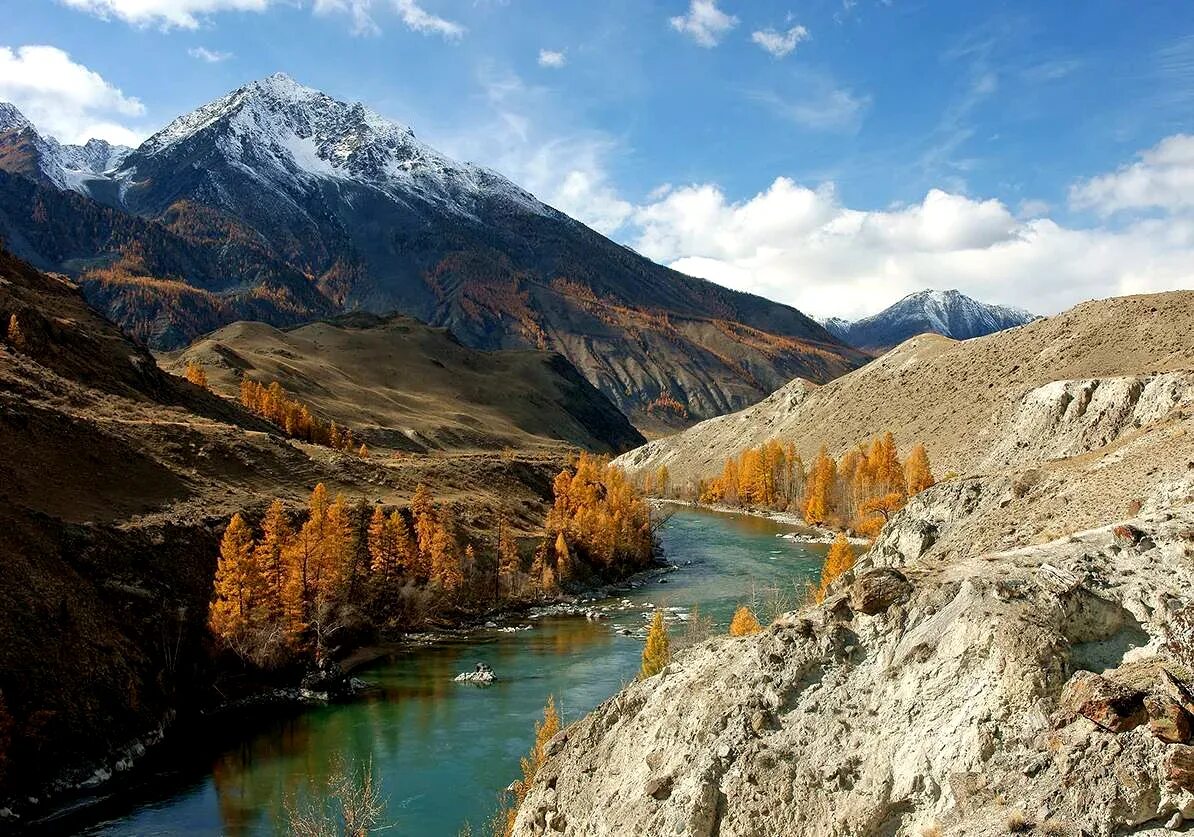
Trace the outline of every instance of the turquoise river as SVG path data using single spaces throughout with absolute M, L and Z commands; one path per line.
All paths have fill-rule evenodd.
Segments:
M 387 803 L 388 834 L 455 837 L 467 821 L 478 834 L 494 808 L 499 791 L 515 778 L 548 694 L 554 695 L 565 722 L 576 719 L 613 694 L 637 673 L 646 618 L 653 606 L 671 608 L 673 634 L 684 631 L 680 618 L 696 605 L 724 631 L 736 605 L 778 588 L 788 593 L 819 574 L 826 548 L 777 537 L 795 529 L 763 518 L 683 508 L 659 529 L 665 556 L 681 569 L 601 604 L 609 606 L 610 618 L 594 622 L 580 617 L 548 617 L 524 620 L 530 630 L 480 632 L 470 637 L 406 651 L 358 672 L 372 687 L 352 702 L 301 710 L 264 712 L 174 745 L 172 753 L 138 780 L 109 797 L 48 824 L 48 832 L 102 835 L 252 835 L 277 833 L 284 824 L 286 805 L 326 779 L 337 764 L 371 762 Z M 498 673 L 499 683 L 486 689 L 452 682 L 452 677 L 485 661 Z

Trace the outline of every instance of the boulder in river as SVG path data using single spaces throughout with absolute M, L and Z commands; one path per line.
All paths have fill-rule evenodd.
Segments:
M 461 673 L 454 678 L 454 682 L 465 682 L 472 683 L 476 685 L 491 685 L 496 679 L 496 675 L 490 666 L 483 662 L 478 662 L 472 671 Z

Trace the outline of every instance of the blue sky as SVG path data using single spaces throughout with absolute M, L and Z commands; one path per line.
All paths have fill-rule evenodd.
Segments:
M 47 131 L 73 140 L 92 129 L 113 137 L 144 136 L 174 117 L 251 79 L 281 70 L 338 98 L 363 101 L 446 152 L 497 168 L 561 208 L 664 263 L 825 314 L 865 314 L 918 287 L 949 285 L 985 298 L 1049 312 L 1089 296 L 1190 285 L 1188 201 L 1180 196 L 1194 142 L 1194 4 L 1186 2 L 941 2 L 884 0 L 609 0 L 599 3 L 487 0 L 22 0 L 9 6 L 0 40 L 0 98 L 11 98 Z M 47 65 L 20 50 L 35 45 L 54 47 L 67 57 Z M 1106 247 L 1101 267 L 1090 260 Z

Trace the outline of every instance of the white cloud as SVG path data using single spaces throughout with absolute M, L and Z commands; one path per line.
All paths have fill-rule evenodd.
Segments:
M 812 190 L 781 176 L 765 191 L 743 201 L 731 202 L 717 186 L 705 184 L 661 191 L 635 210 L 625 227 L 629 242 L 647 256 L 684 272 L 790 304 L 812 315 L 856 317 L 876 312 L 909 292 L 926 288 L 958 288 L 983 301 L 1019 305 L 1047 315 L 1089 298 L 1194 287 L 1194 213 L 1189 203 L 1166 203 L 1174 212 L 1164 218 L 1142 218 L 1117 227 L 1068 228 L 1042 215 L 1048 208 L 1040 203 L 1022 206 L 1019 218 L 999 200 L 979 200 L 933 188 L 920 202 L 883 211 L 859 211 L 842 205 L 831 183 Z M 1145 155 L 1154 165 L 1178 166 L 1186 158 L 1183 137 L 1161 143 Z
M 10 101 L 42 131 L 64 142 L 82 142 L 95 137 L 126 144 L 136 144 L 145 134 L 128 125 L 127 119 L 144 115 L 145 107 L 137 98 L 128 96 L 97 73 L 73 61 L 67 53 L 53 46 L 28 45 L 15 49 L 0 46 L 0 101 Z
M 188 49 L 188 54 L 192 57 L 207 63 L 220 63 L 232 57 L 231 53 L 227 52 L 212 50 L 202 46 L 192 48 Z
M 622 228 L 635 206 L 619 194 L 608 176 L 610 162 L 625 151 L 621 143 L 605 133 L 572 128 L 577 119 L 568 111 L 569 100 L 559 101 L 550 87 L 528 83 L 515 73 L 489 63 L 478 68 L 478 80 L 484 95 L 470 111 L 476 122 L 434 139 L 433 144 L 457 159 L 476 160 L 499 171 L 548 204 L 606 234 L 612 234 Z
M 1179 134 L 1165 138 L 1154 147 L 1140 153 L 1138 161 L 1117 170 L 1076 184 L 1070 191 L 1070 201 L 1076 208 L 1092 210 L 1103 216 L 1125 211 L 1154 209 L 1171 210 L 1188 210 L 1194 208 L 1194 135 Z
M 196 29 L 210 16 L 220 12 L 235 11 L 262 12 L 275 5 L 293 4 L 293 0 L 58 0 L 66 5 L 106 19 L 117 18 L 135 26 L 157 25 L 165 29 L 174 28 Z M 437 16 L 425 10 L 417 0 L 312 0 L 314 14 L 346 14 L 350 16 L 354 31 L 360 34 L 378 34 L 381 30 L 372 13 L 376 5 L 389 6 L 407 28 L 420 33 L 439 35 L 448 39 L 459 39 L 466 31 L 461 24 Z
M 798 44 L 807 40 L 811 37 L 805 26 L 798 25 L 783 31 L 778 31 L 770 28 L 753 32 L 752 41 L 776 58 L 782 58 L 792 53 Z
M 856 131 L 861 125 L 862 119 L 871 102 L 870 96 L 856 94 L 851 90 L 834 86 L 830 80 L 809 76 L 802 79 L 795 94 L 781 95 L 773 91 L 756 91 L 748 94 L 754 101 L 765 106 L 778 116 L 809 130 L 843 132 L 848 133 Z
M 561 68 L 565 66 L 567 62 L 565 51 L 557 51 L 541 49 L 538 56 L 538 63 L 541 67 L 552 68 Z
M 225 11 L 263 11 L 275 0 L 59 0 L 66 5 L 105 18 L 117 18 L 136 26 L 159 25 L 166 29 L 174 27 L 192 29 L 199 27 L 202 18 L 214 13 Z
M 673 29 L 690 37 L 698 44 L 704 47 L 715 47 L 724 35 L 738 24 L 738 20 L 735 16 L 724 13 L 717 6 L 717 0 L 691 0 L 687 14 L 670 18 L 670 24 Z
M 1045 201 L 1037 199 L 1027 199 L 1019 202 L 1017 214 L 1021 219 L 1045 217 L 1050 211 L 1051 207 L 1049 203 Z
M 347 14 L 351 17 L 354 33 L 365 35 L 376 35 L 381 31 L 371 15 L 372 0 L 314 0 L 313 10 L 316 15 Z
M 427 12 L 414 0 L 391 0 L 404 24 L 409 28 L 415 31 L 427 34 L 437 34 L 449 39 L 458 39 L 465 33 L 465 28 L 459 24 L 436 16 Z

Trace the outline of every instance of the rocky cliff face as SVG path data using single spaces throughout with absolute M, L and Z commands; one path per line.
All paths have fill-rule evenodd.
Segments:
M 860 605 L 880 572 L 864 561 L 825 606 L 786 618 L 760 635 L 744 639 L 720 637 L 682 654 L 659 677 L 633 685 L 555 739 L 550 758 L 521 813 L 516 833 L 734 835 L 1007 834 L 1020 819 L 1047 827 L 1050 834 L 1113 834 L 1194 811 L 1194 794 L 1166 783 L 1167 762 L 1176 750 L 1141 724 L 1117 734 L 1058 704 L 1064 686 L 1075 670 L 1093 669 L 1136 689 L 1162 692 L 1165 687 L 1154 656 L 1168 617 L 1189 600 L 1193 513 L 1135 519 L 1144 544 L 1121 547 L 1110 526 L 1023 550 L 979 556 L 944 568 L 902 562 L 906 590 L 870 600 L 883 609 L 868 615 Z
M 1117 834 L 1158 832 L 1194 820 L 1194 747 L 1190 747 L 1190 622 L 1194 568 L 1194 372 L 1155 370 L 1189 348 L 1190 337 L 1167 332 L 1139 345 L 1141 374 L 1055 380 L 1000 399 L 999 420 L 973 433 L 968 475 L 947 480 L 916 497 L 886 526 L 869 552 L 832 588 L 826 602 L 787 615 L 753 638 L 718 637 L 680 653 L 659 676 L 632 685 L 559 735 L 519 817 L 516 834 L 851 835 Z M 1021 361 L 1072 369 L 1075 358 L 1061 348 L 1050 356 L 1035 350 Z M 947 410 L 979 394 L 937 392 Z M 775 398 L 808 403 L 799 388 Z

